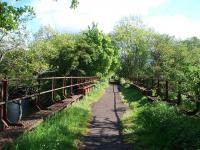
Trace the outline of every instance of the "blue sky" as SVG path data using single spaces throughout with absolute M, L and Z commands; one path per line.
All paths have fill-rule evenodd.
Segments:
M 150 11 L 149 14 L 152 15 L 168 15 L 181 14 L 191 18 L 192 19 L 200 19 L 200 1 L 198 0 L 167 0 L 165 4 L 163 5 L 159 5 L 161 6 L 157 8 Z
M 98 23 L 101 29 L 106 32 L 111 32 L 116 22 L 120 20 L 124 16 L 140 16 L 144 22 L 146 24 L 150 27 L 154 28 L 157 32 L 170 34 L 175 36 L 178 38 L 187 38 L 192 36 L 196 36 L 200 37 L 200 0 L 79 0 L 80 4 L 77 9 L 73 10 L 69 8 L 70 4 L 70 0 L 58 0 L 56 3 L 55 0 L 21 0 L 21 2 L 17 2 L 19 5 L 28 4 L 32 5 L 35 9 L 37 17 L 28 23 L 28 28 L 34 32 L 38 30 L 40 26 L 44 25 L 48 25 L 62 32 L 78 32 L 87 28 L 93 21 Z M 15 0 L 9 1 L 15 5 L 16 5 Z

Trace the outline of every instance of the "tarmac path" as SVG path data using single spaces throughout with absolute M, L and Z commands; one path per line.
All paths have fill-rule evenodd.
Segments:
M 92 117 L 89 126 L 89 131 L 87 135 L 83 138 L 82 143 L 79 149 L 80 150 L 129 150 L 128 146 L 123 143 L 122 132 L 121 134 L 120 125 L 120 118 L 125 111 L 127 107 L 126 105 L 121 102 L 119 92 L 119 88 L 117 85 L 113 84 L 114 85 L 110 85 L 108 89 L 106 90 L 104 95 L 102 96 L 100 100 L 92 105 Z

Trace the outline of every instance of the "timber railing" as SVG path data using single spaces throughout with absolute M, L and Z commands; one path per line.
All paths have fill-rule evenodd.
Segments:
M 187 101 L 195 104 L 195 108 L 192 110 L 180 110 L 182 111 L 188 115 L 194 115 L 198 112 L 200 111 L 200 93 L 194 94 L 194 91 L 188 91 L 182 87 L 183 81 L 172 81 L 159 78 L 131 78 L 128 80 L 130 80 L 133 86 L 139 90 L 145 95 L 147 96 L 147 97 L 150 101 L 154 101 L 160 99 L 172 105 L 176 105 L 179 106 L 183 101 L 183 96 L 186 100 Z M 193 93 L 192 95 L 189 93 Z
M 17 79 L 2 79 L 0 82 L 0 117 L 2 125 L 2 129 L 0 130 L 4 130 L 6 127 L 13 126 L 23 126 L 23 124 L 17 123 L 13 123 L 8 120 L 7 108 L 7 104 L 12 103 L 20 103 L 23 101 L 30 100 L 34 101 L 34 103 L 38 109 L 45 109 L 45 106 L 42 106 L 41 102 L 42 100 L 41 96 L 49 98 L 45 98 L 53 104 L 57 102 L 56 97 L 56 92 L 60 92 L 59 93 L 64 100 L 69 99 L 78 99 L 89 92 L 95 84 L 98 79 L 97 77 L 48 77 L 44 78 L 39 78 L 35 79 L 31 78 Z

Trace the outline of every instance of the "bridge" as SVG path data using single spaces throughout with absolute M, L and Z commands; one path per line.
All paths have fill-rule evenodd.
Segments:
M 6 143 L 12 141 L 25 131 L 32 129 L 42 122 L 44 118 L 46 118 L 67 107 L 81 98 L 92 90 L 96 83 L 99 79 L 96 77 L 49 77 L 47 78 L 39 78 L 35 79 L 31 78 L 19 79 L 21 78 L 15 79 L 3 79 L 0 83 L 0 89 L 1 93 L 0 102 L 0 111 L 1 129 L 0 144 L 1 146 Z M 22 118 L 23 111 L 22 107 L 22 103 L 28 101 L 37 108 L 37 112 L 27 115 Z M 16 112 L 18 117 L 17 121 L 11 122 L 12 118 L 8 119 L 8 113 L 10 104 L 18 105 L 18 111 L 11 114 L 11 115 L 16 116 Z M 56 92 L 60 92 L 63 99 L 56 100 Z M 45 104 L 41 101 L 46 100 Z
M 49 78 L 27 79 L 9 79 L 1 81 L 1 91 L 0 108 L 2 127 L 0 137 L 0 145 L 2 146 L 15 140 L 20 135 L 25 132 L 33 129 L 45 119 L 70 106 L 75 102 L 80 100 L 91 91 L 98 84 L 99 78 L 95 77 L 47 77 Z M 120 88 L 114 80 L 111 80 L 109 86 L 102 97 L 97 102 L 92 105 L 92 114 L 91 119 L 89 122 L 88 133 L 83 136 L 79 148 L 81 150 L 99 149 L 100 150 L 106 149 L 121 150 L 131 149 L 132 147 L 124 142 L 122 136 L 122 132 L 120 125 L 122 115 L 126 110 L 128 106 L 122 103 L 120 95 Z M 139 79 L 130 79 L 129 83 L 131 87 L 140 91 L 150 102 L 159 101 L 157 100 L 160 96 L 165 101 L 171 105 L 179 105 L 182 95 L 180 90 L 175 91 L 177 96 L 176 100 L 169 100 L 170 84 L 172 84 L 170 81 L 158 78 L 143 78 Z M 15 122 L 11 122 L 7 111 L 9 110 L 9 104 L 14 104 L 19 105 L 19 114 L 18 121 Z M 21 117 L 22 113 L 22 103 L 28 101 L 38 109 L 34 113 Z M 195 110 L 183 111 L 188 115 L 195 114 L 198 110 L 198 105 Z M 58 91 L 61 96 L 60 98 L 57 97 Z M 176 84 L 180 85 L 182 83 L 178 82 Z M 155 88 L 155 92 L 151 91 Z

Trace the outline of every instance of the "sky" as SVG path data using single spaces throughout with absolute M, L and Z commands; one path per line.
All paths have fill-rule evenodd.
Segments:
M 15 0 L 11 0 L 14 5 L 28 4 L 33 6 L 35 10 L 36 14 L 36 18 L 28 23 L 28 27 L 32 32 L 36 32 L 41 26 L 50 26 L 57 30 L 61 32 L 68 32 L 72 33 L 81 31 L 85 29 L 94 22 L 98 23 L 100 29 L 107 33 L 111 32 L 116 24 L 122 17 L 129 16 L 139 16 L 144 22 L 147 26 L 154 28 L 154 30 L 160 33 L 165 33 L 175 37 L 183 39 L 188 38 L 194 36 L 200 37 L 200 0 L 79 0 L 78 8 L 74 10 L 69 8 L 70 6 L 70 0 L 22 0 L 16 4 Z

